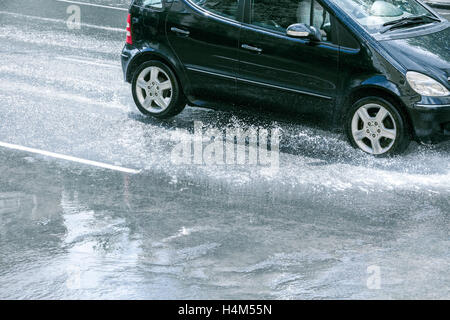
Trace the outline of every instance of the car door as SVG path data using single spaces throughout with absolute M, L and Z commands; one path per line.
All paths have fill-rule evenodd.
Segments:
M 240 21 L 243 8 L 239 0 L 178 0 L 173 3 L 167 22 L 167 32 L 169 42 L 181 62 L 185 67 L 189 81 L 189 88 L 190 100 L 200 105 L 211 102 L 215 104 L 222 102 L 227 103 L 233 102 L 236 97 L 236 75 L 238 67 L 238 53 L 239 36 L 241 25 Z
M 246 0 L 244 22 L 242 27 L 239 52 L 238 93 L 241 103 L 269 107 L 273 109 L 313 114 L 316 118 L 331 117 L 333 112 L 338 81 L 338 65 L 339 49 L 335 27 L 335 19 L 321 3 L 315 0 Z M 286 36 L 286 28 L 293 23 L 304 23 L 320 29 L 324 39 L 317 43 L 307 40 Z

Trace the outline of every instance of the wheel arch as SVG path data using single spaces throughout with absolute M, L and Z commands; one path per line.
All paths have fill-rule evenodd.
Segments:
M 374 96 L 386 100 L 396 107 L 406 122 L 409 133 L 413 135 L 413 128 L 411 119 L 405 103 L 400 97 L 401 93 L 397 86 L 393 83 L 387 80 L 382 83 L 364 83 L 351 89 L 345 95 L 338 113 L 340 116 L 338 120 L 340 125 L 344 125 L 345 123 L 347 112 L 357 101 L 365 97 Z
M 137 55 L 132 59 L 127 69 L 126 78 L 127 82 L 131 83 L 135 72 L 139 67 L 141 65 L 146 62 L 151 60 L 155 60 L 161 62 L 165 64 L 172 70 L 175 75 L 184 94 L 187 96 L 188 84 L 187 78 L 183 69 L 178 63 L 176 59 L 171 59 L 170 56 L 161 53 L 149 48 L 143 50 Z

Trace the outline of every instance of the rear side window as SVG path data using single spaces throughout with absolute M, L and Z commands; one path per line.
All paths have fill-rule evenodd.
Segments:
M 151 8 L 162 9 L 163 7 L 163 0 L 135 0 L 134 5 Z
M 219 15 L 235 20 L 237 19 L 238 5 L 239 0 L 189 0 L 198 6 L 203 8 L 206 10 Z

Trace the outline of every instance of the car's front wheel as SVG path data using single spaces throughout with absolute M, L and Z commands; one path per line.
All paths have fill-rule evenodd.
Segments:
M 135 72 L 132 82 L 132 91 L 134 100 L 138 108 L 143 114 L 162 119 L 172 117 L 178 114 L 184 109 L 186 102 L 183 94 L 180 90 L 180 86 L 174 73 L 167 65 L 159 61 L 149 61 L 142 64 Z
M 410 143 L 410 136 L 408 130 L 407 123 L 402 115 L 394 105 L 388 101 L 378 97 L 367 97 L 356 102 L 352 107 L 347 114 L 346 125 L 346 130 L 348 138 L 353 146 L 362 150 L 367 153 L 378 156 L 388 156 L 404 152 Z

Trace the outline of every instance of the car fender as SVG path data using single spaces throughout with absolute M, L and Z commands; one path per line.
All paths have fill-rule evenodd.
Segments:
M 134 72 L 140 65 L 146 61 L 153 60 L 157 60 L 162 62 L 168 65 L 173 71 L 177 77 L 179 81 L 185 95 L 189 92 L 189 82 L 186 73 L 185 68 L 181 65 L 179 61 L 172 52 L 171 49 L 161 44 L 158 44 L 158 49 L 156 49 L 147 43 L 139 44 L 139 53 L 134 56 L 129 65 L 127 73 L 127 81 L 131 82 Z
M 338 126 L 344 121 L 347 111 L 353 103 L 356 96 L 367 94 L 365 93 L 379 95 L 382 99 L 383 97 L 392 99 L 393 98 L 403 103 L 399 106 L 404 114 L 409 117 L 409 112 L 406 107 L 413 104 L 417 99 L 417 95 L 406 94 L 410 93 L 405 81 L 407 80 L 399 80 L 398 84 L 388 79 L 383 75 L 362 75 L 354 78 L 347 84 L 347 89 L 338 101 L 335 120 L 335 124 Z

